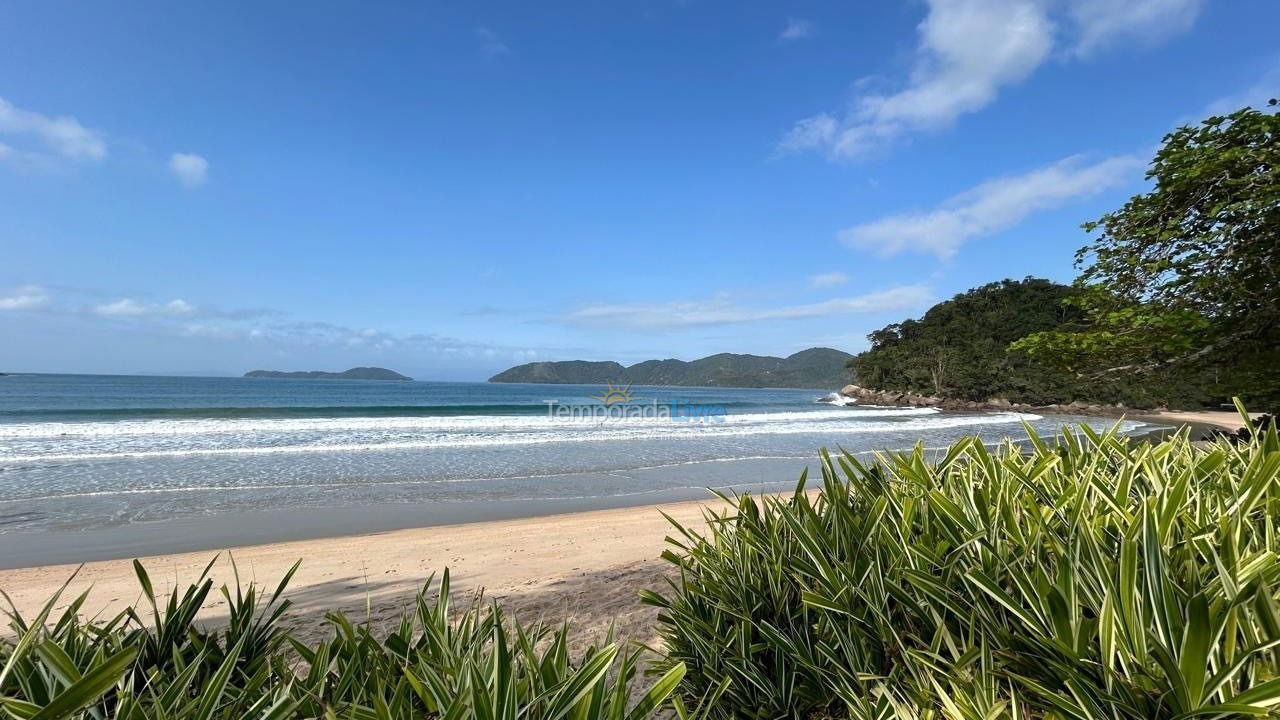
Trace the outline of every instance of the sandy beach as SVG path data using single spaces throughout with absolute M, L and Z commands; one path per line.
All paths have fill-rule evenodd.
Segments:
M 724 507 L 719 501 L 677 503 L 512 520 L 431 527 L 365 535 L 259 545 L 223 551 L 212 572 L 216 585 L 233 582 L 230 556 L 234 556 L 242 579 L 273 587 L 295 561 L 303 560 L 286 596 L 295 602 L 286 622 L 303 638 L 326 632 L 318 620 L 325 612 L 341 608 L 354 619 L 367 619 L 375 624 L 394 620 L 427 580 L 448 566 L 456 594 L 466 597 L 482 590 L 525 620 L 573 618 L 579 640 L 605 631 L 612 622 L 629 638 L 649 641 L 654 611 L 638 603 L 639 589 L 660 587 L 667 565 L 658 560 L 671 526 L 659 509 L 686 525 L 701 527 L 704 507 Z M 85 563 L 63 597 L 68 601 L 87 589 L 93 589 L 84 611 L 108 616 L 141 599 L 131 560 Z M 0 586 L 23 614 L 32 615 L 77 569 L 73 564 L 0 571 Z M 141 558 L 159 594 L 192 582 L 215 554 L 215 550 Z M 215 591 L 201 616 L 216 623 L 223 611 L 223 600 Z
M 1225 429 L 1234 430 L 1242 427 L 1240 414 L 1233 410 L 1202 410 L 1200 411 L 1164 411 L 1150 415 L 1140 416 L 1134 416 L 1138 419 L 1148 419 L 1177 425 L 1189 423 L 1211 425 Z M 1262 413 L 1250 413 L 1251 418 L 1257 419 Z

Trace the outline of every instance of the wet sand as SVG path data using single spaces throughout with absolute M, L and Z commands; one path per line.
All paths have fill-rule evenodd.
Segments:
M 659 509 L 686 525 L 702 528 L 704 507 L 724 507 L 714 500 L 412 529 L 372 534 L 241 547 L 232 551 L 242 578 L 273 587 L 296 560 L 303 560 L 286 596 L 295 603 L 286 621 L 304 638 L 327 632 L 320 619 L 326 611 L 340 609 L 376 625 L 394 622 L 427 580 L 448 566 L 455 591 L 463 596 L 483 591 L 524 619 L 575 620 L 575 637 L 580 639 L 604 632 L 614 622 L 627 638 L 650 642 L 655 611 L 638 603 L 641 588 L 661 589 L 668 566 L 658 559 L 672 528 Z M 65 602 L 91 588 L 84 612 L 108 616 L 142 599 L 130 560 L 113 560 L 85 563 L 64 595 Z M 51 565 L 0 571 L 0 585 L 21 613 L 30 616 L 76 571 L 76 565 Z M 142 558 L 158 594 L 193 582 L 215 553 L 203 551 Z M 215 585 L 233 582 L 229 555 L 224 551 L 213 569 Z M 201 616 L 216 622 L 226 610 L 216 591 Z

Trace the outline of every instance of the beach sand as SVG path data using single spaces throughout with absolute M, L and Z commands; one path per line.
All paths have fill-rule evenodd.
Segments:
M 1176 425 L 1185 424 L 1199 424 L 1210 425 L 1229 430 L 1235 430 L 1244 427 L 1239 413 L 1233 410 L 1225 410 L 1219 411 L 1203 410 L 1201 411 L 1164 411 L 1148 415 L 1136 415 L 1134 419 L 1162 422 Z M 1250 413 L 1251 418 L 1258 418 L 1262 413 Z
M 638 593 L 643 588 L 661 589 L 669 566 L 658 559 L 673 528 L 658 509 L 689 527 L 702 528 L 704 507 L 724 508 L 716 499 L 708 502 L 687 502 L 498 521 L 242 547 L 223 552 L 211 574 L 216 586 L 234 582 L 229 555 L 233 555 L 243 581 L 251 578 L 271 591 L 296 560 L 303 560 L 285 595 L 294 602 L 285 622 L 302 639 L 328 633 L 321 619 L 326 611 L 344 609 L 352 619 L 369 620 L 376 627 L 390 627 L 427 580 L 448 566 L 456 597 L 472 596 L 482 590 L 524 621 L 572 619 L 575 646 L 605 633 L 612 622 L 625 638 L 651 643 L 656 609 L 639 604 Z M 130 559 L 85 563 L 63 597 L 64 604 L 91 587 L 84 613 L 108 616 L 142 600 Z M 76 571 L 76 565 L 55 565 L 0 571 L 0 586 L 28 618 Z M 216 551 L 141 557 L 159 594 L 193 582 Z M 200 617 L 214 623 L 225 615 L 225 603 L 215 589 Z

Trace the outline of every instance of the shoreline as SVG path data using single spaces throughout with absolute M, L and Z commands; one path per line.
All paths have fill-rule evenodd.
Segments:
M 1143 421 L 1152 421 L 1170 423 L 1177 425 L 1208 425 L 1216 428 L 1233 431 L 1244 427 L 1239 413 L 1234 410 L 1217 410 L 1177 411 L 1163 410 L 1152 413 L 1138 414 L 1133 415 L 1132 419 Z M 1249 412 L 1250 418 L 1255 420 L 1265 413 L 1255 412 Z
M 0 572 L 24 568 L 249 547 L 341 537 L 578 514 L 708 500 L 711 488 L 759 494 L 791 489 L 806 466 L 816 472 L 816 455 L 811 458 L 746 459 L 698 463 L 712 468 L 699 478 L 708 482 L 612 495 L 535 498 L 481 498 L 466 500 L 381 501 L 368 503 L 342 502 L 329 505 L 297 505 L 290 507 L 250 508 L 86 528 L 23 530 L 0 533 Z
M 623 498 L 584 498 L 585 507 L 532 507 L 536 503 L 512 502 L 508 516 L 493 517 L 494 507 L 453 508 L 448 521 L 424 524 L 416 506 L 309 509 L 330 515 L 326 535 L 262 541 L 300 510 L 264 511 L 238 518 L 242 532 L 227 531 L 227 516 L 130 525 L 125 532 L 146 535 L 138 545 L 109 548 L 114 557 L 85 561 L 63 597 L 63 606 L 81 592 L 93 588 L 82 612 L 107 617 L 141 599 L 130 558 L 138 556 L 160 593 L 189 584 L 215 555 L 220 555 L 211 575 L 216 586 L 233 582 L 232 557 L 242 577 L 272 588 L 296 560 L 304 559 L 286 594 L 295 604 L 285 621 L 302 635 L 328 632 L 318 620 L 327 610 L 342 609 L 374 623 L 391 622 L 428 580 L 448 567 L 459 598 L 482 592 L 527 619 L 577 617 L 581 640 L 602 633 L 615 621 L 624 635 L 650 632 L 654 610 L 635 601 L 639 590 L 661 588 L 669 566 L 659 559 L 673 530 L 664 512 L 691 529 L 705 528 L 704 509 L 723 509 L 726 503 L 701 489 L 693 499 L 679 498 L 634 504 Z M 55 562 L 33 562 L 0 571 L 0 585 L 23 615 L 32 615 L 78 568 L 67 559 L 87 560 L 86 546 L 102 552 L 104 537 L 123 528 L 59 533 L 69 554 Z M 1135 414 L 1131 419 L 1160 424 L 1229 427 L 1232 412 Z M 358 529 L 367 517 L 397 511 L 405 526 L 372 531 Z M 0 535 L 0 557 L 11 557 L 8 550 L 36 539 L 35 534 Z M 226 611 L 221 597 L 214 592 L 199 617 L 217 622 Z M 784 479 L 747 488 L 757 495 L 793 486 L 795 472 Z M 159 543 L 165 552 L 145 552 Z M 652 638 L 631 635 L 642 643 Z M 622 505 L 600 507 L 611 500 Z
M 723 509 L 726 503 L 714 497 L 693 501 L 450 525 L 140 557 L 159 596 L 192 583 L 213 557 L 219 555 L 210 575 L 215 585 L 234 584 L 232 557 L 242 579 L 272 589 L 299 558 L 303 561 L 284 595 L 295 603 L 284 620 L 302 636 L 328 632 L 318 620 L 328 611 L 340 609 L 375 624 L 396 621 L 403 606 L 434 576 L 436 581 L 448 567 L 455 595 L 464 598 L 482 593 L 528 620 L 578 618 L 575 630 L 583 640 L 616 622 L 622 634 L 645 642 L 656 610 L 637 602 L 640 589 L 660 589 L 668 566 L 659 558 L 673 529 L 663 512 L 694 530 L 704 527 L 703 509 Z M 45 565 L 0 571 L 0 585 L 23 616 L 30 617 L 75 573 L 75 577 L 59 601 L 60 610 L 82 592 L 91 591 L 81 614 L 107 618 L 142 599 L 131 560 L 115 559 L 76 564 Z M 225 601 L 214 591 L 198 617 L 215 623 L 225 618 Z
M 689 462 L 629 472 L 637 482 L 651 473 L 664 476 L 699 465 L 696 483 L 687 478 L 680 484 L 631 493 L 533 498 L 448 499 L 362 502 L 343 500 L 328 504 L 297 504 L 292 506 L 259 508 L 248 506 L 205 514 L 180 514 L 165 518 L 86 527 L 67 526 L 0 532 L 0 571 L 45 566 L 249 547 L 408 530 L 523 519 L 707 500 L 711 489 L 759 494 L 788 490 L 806 467 L 812 475 L 816 470 L 816 456 L 800 458 L 746 458 Z M 1214 428 L 1238 426 L 1238 414 L 1223 412 L 1136 414 L 1126 419 L 1157 426 L 1137 432 L 1137 437 L 1158 436 L 1182 425 L 1190 425 L 1195 436 Z M 601 472 L 602 479 L 616 481 L 612 473 Z M 1119 421 L 1118 416 L 1098 420 Z
M 1082 415 L 1100 418 L 1128 419 L 1157 424 L 1201 425 L 1234 431 L 1243 427 L 1240 414 L 1235 410 L 1191 410 L 1185 411 L 1161 409 L 1146 410 L 1117 406 L 1074 402 L 1066 404 L 1038 405 L 1011 402 L 1001 399 L 994 399 L 983 402 L 958 400 L 923 395 L 911 392 L 879 391 L 850 384 L 835 392 L 838 396 L 855 399 L 859 404 L 906 408 L 928 407 L 957 412 L 994 412 L 1009 411 L 1057 415 Z M 1265 413 L 1249 412 L 1250 418 L 1255 419 Z

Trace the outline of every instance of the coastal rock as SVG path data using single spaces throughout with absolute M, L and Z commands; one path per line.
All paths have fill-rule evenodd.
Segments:
M 1015 403 L 1006 398 L 996 397 L 981 401 L 937 397 L 908 392 L 880 391 L 848 383 L 839 390 L 840 395 L 855 400 L 858 404 L 907 407 L 927 407 L 953 411 L 984 411 L 1055 412 L 1059 413 L 1101 416 L 1115 416 L 1123 414 L 1124 408 L 1107 405 L 1098 405 L 1077 401 L 1062 405 L 1053 404 L 1044 406 L 1036 406 L 1024 403 Z

